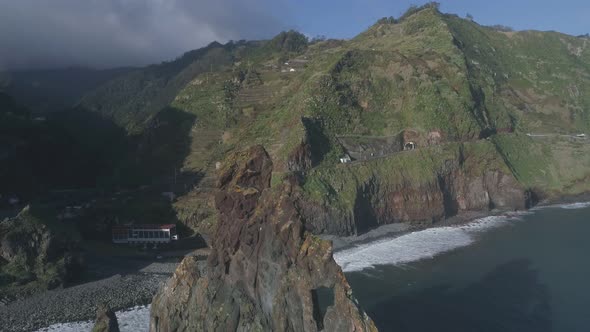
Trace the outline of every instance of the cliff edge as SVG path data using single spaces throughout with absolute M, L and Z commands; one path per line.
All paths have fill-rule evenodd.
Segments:
M 320 331 L 377 331 L 373 321 L 360 309 L 340 268 L 333 259 L 331 244 L 318 238 L 306 231 L 303 222 L 294 205 L 292 195 L 294 187 L 287 181 L 271 189 L 272 162 L 266 151 L 260 145 L 230 155 L 218 173 L 218 191 L 214 199 L 219 215 L 219 224 L 207 263 L 206 276 L 198 272 L 196 259 L 192 257 L 185 258 L 173 276 L 154 298 L 152 305 L 150 330 L 159 332 L 170 331 Z

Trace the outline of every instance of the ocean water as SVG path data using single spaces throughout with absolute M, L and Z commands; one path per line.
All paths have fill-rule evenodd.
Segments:
M 590 332 L 590 203 L 577 203 L 533 209 L 526 213 L 484 218 L 462 226 L 423 230 L 392 239 L 384 239 L 335 253 L 335 259 L 343 268 L 359 302 L 374 320 L 381 331 L 432 331 L 475 332 L 510 331 L 518 332 L 579 331 Z
M 586 257 L 590 250 L 590 202 L 537 208 L 527 212 L 482 218 L 461 226 L 432 228 L 389 239 L 382 239 L 337 252 L 333 256 L 345 272 L 359 302 L 374 320 L 381 331 L 499 332 L 504 331 L 524 332 L 575 331 L 590 331 L 590 260 Z M 116 312 L 122 332 L 149 331 L 149 305 Z M 51 332 L 74 332 L 91 331 L 94 322 L 88 321 L 52 325 L 38 331 Z

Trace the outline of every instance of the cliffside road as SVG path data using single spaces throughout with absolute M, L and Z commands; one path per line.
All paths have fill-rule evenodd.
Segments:
M 414 152 L 422 148 L 418 147 L 418 148 L 387 153 L 376 153 L 372 156 L 366 157 L 362 159 L 357 159 L 343 164 L 351 165 L 360 164 L 364 162 L 378 159 L 387 158 L 396 155 Z M 543 134 L 539 134 L 527 133 L 526 136 L 534 138 L 539 138 L 558 137 L 574 139 L 579 140 L 585 140 L 589 142 L 587 134 L 549 134 L 551 133 Z M 436 146 L 442 146 L 457 142 L 444 142 L 446 143 L 437 144 Z
M 354 160 L 343 164 L 350 165 L 361 164 L 368 161 L 379 159 L 387 158 L 396 155 L 412 153 L 424 148 L 417 147 L 417 148 L 406 150 L 396 151 L 398 152 L 382 153 L 384 154 L 377 153 L 373 156 L 367 157 L 368 158 Z M 449 142 L 445 142 L 440 144 L 432 145 L 430 146 L 444 146 L 450 144 L 456 143 L 458 142 L 451 141 Z
M 563 137 L 576 139 L 587 140 L 587 136 L 584 134 L 539 134 L 527 133 L 526 135 L 530 137 L 536 138 L 551 137 Z

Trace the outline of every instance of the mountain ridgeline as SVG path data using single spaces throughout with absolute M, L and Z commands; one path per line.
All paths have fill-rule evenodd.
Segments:
M 200 174 L 193 195 L 182 196 L 174 206 L 181 219 L 196 230 L 204 219 L 210 225 L 212 213 L 205 194 L 216 163 L 226 152 L 255 144 L 264 144 L 275 164 L 275 178 L 296 172 L 303 190 L 299 205 L 310 229 L 319 233 L 353 234 L 390 222 L 431 222 L 472 210 L 525 208 L 540 199 L 585 192 L 588 188 L 589 146 L 580 134 L 590 131 L 590 45 L 587 38 L 552 32 L 527 31 L 517 32 L 483 26 L 458 16 L 440 13 L 434 5 L 413 9 L 399 19 L 383 19 L 351 40 L 323 40 L 310 42 L 296 31 L 284 32 L 269 41 L 218 43 L 187 53 L 175 61 L 151 66 L 122 76 L 86 95 L 78 107 L 107 118 L 138 140 L 146 159 L 156 158 L 161 170 L 177 167 L 183 174 Z M 338 164 L 344 154 L 352 157 L 352 164 Z
M 296 174 L 302 190 L 297 202 L 308 228 L 316 233 L 355 234 L 389 222 L 433 222 L 469 211 L 524 208 L 542 199 L 585 192 L 590 168 L 589 146 L 582 134 L 590 130 L 590 47 L 588 38 L 570 36 L 556 32 L 516 31 L 498 27 L 484 27 L 468 19 L 439 12 L 434 4 L 411 9 L 399 19 L 384 18 L 351 40 L 309 40 L 295 31 L 284 32 L 269 41 L 233 41 L 223 45 L 216 42 L 171 61 L 125 72 L 85 95 L 75 109 L 63 113 L 59 121 L 77 141 L 91 148 L 97 161 L 108 160 L 100 175 L 111 172 L 110 184 L 121 187 L 171 182 L 182 188 L 173 208 L 180 221 L 199 232 L 213 232 L 216 220 L 210 193 L 217 164 L 228 152 L 257 144 L 263 145 L 274 162 L 273 183 L 290 174 Z M 351 164 L 339 164 L 344 156 L 351 156 Z

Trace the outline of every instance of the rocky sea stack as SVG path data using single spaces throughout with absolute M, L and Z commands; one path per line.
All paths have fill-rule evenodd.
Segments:
M 93 328 L 92 332 L 120 332 L 117 319 L 115 314 L 108 305 L 103 303 L 98 306 L 97 310 L 97 314 L 95 326 Z
M 174 275 L 153 299 L 150 326 L 151 331 L 318 331 L 375 331 L 376 327 L 371 319 L 360 309 L 340 268 L 333 259 L 331 244 L 305 231 L 304 223 L 293 202 L 297 187 L 287 180 L 271 188 L 272 160 L 261 146 L 257 146 L 230 155 L 218 173 L 218 191 L 214 197 L 219 216 L 219 223 L 207 264 L 206 272 L 203 276 L 199 271 L 195 257 L 188 257 L 180 265 Z

